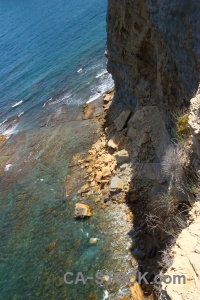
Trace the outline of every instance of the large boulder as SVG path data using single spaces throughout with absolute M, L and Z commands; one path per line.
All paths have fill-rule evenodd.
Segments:
M 89 206 L 85 204 L 77 203 L 75 207 L 75 217 L 78 218 L 84 218 L 92 216 L 92 214 Z
M 112 178 L 110 185 L 110 191 L 118 191 L 123 190 L 124 184 L 124 182 L 118 177 L 116 176 Z

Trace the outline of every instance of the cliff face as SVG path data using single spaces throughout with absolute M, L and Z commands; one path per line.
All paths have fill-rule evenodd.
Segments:
M 174 125 L 171 121 L 173 112 L 177 112 L 184 107 L 189 107 L 191 98 L 196 94 L 200 78 L 200 0 L 108 0 L 107 27 L 107 48 L 106 55 L 108 59 L 108 71 L 112 74 L 115 84 L 115 94 L 113 102 L 108 111 L 107 116 L 108 124 L 115 117 L 114 125 L 118 135 L 123 133 L 126 144 L 126 149 L 129 154 L 132 171 L 132 175 L 126 200 L 134 216 L 134 228 L 138 229 L 137 236 L 133 238 L 133 255 L 137 259 L 139 270 L 143 273 L 147 271 L 151 280 L 159 268 L 157 263 L 162 259 L 160 256 L 169 235 L 173 236 L 173 231 L 180 222 L 178 218 L 171 218 L 178 215 L 178 203 L 192 203 L 194 194 L 186 190 L 187 182 L 184 172 L 189 163 L 190 147 L 192 143 L 187 138 L 188 154 L 186 148 L 175 147 L 172 138 L 172 129 Z M 199 149 L 200 137 L 199 120 L 200 112 L 199 93 L 191 102 L 189 124 L 193 138 L 194 156 L 193 164 L 199 173 L 200 154 Z M 118 130 L 118 120 L 122 118 L 122 110 L 128 111 L 128 116 L 123 124 L 122 129 Z M 143 292 L 148 293 L 152 292 L 152 286 L 142 283 Z M 160 220 L 152 230 L 152 216 Z M 177 208 L 172 208 L 172 203 Z M 186 226 L 186 221 L 182 226 Z
M 130 107 L 149 105 L 158 105 L 161 110 L 168 110 L 173 107 L 184 105 L 197 88 L 199 80 L 200 68 L 200 34 L 199 30 L 200 26 L 200 1 L 194 0 L 175 0 L 177 1 L 165 0 L 161 1 L 155 0 L 108 0 L 107 27 L 107 45 L 108 71 L 112 74 L 115 84 L 116 92 L 115 99 L 122 102 Z

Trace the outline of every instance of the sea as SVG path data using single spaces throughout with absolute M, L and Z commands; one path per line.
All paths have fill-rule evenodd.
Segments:
M 86 199 L 85 204 L 91 205 L 93 216 L 86 220 L 75 220 L 74 215 L 75 204 L 80 200 L 76 190 L 86 183 L 77 168 L 71 174 L 70 161 L 74 155 L 84 155 L 98 136 L 96 125 L 90 120 L 82 120 L 80 116 L 83 104 L 94 101 L 113 85 L 112 76 L 106 71 L 106 59 L 104 55 L 106 47 L 106 20 L 107 0 L 0 0 L 0 136 L 6 138 L 6 142 L 0 143 L 0 300 L 96 300 L 117 299 L 127 295 L 129 288 L 120 284 L 108 284 L 106 272 L 129 271 L 129 252 L 130 242 L 128 238 L 129 224 L 124 220 L 122 206 L 113 204 L 111 209 L 103 210 L 95 203 L 95 199 Z M 95 279 L 100 271 L 104 280 L 98 284 Z M 74 280 L 70 285 L 65 282 L 65 273 Z M 94 246 L 89 243 L 89 238 L 95 238 L 98 242 Z M 81 274 L 89 280 L 82 280 Z M 75 282 L 78 275 L 79 281 Z

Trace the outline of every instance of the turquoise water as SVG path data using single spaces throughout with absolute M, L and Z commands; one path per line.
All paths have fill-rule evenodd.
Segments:
M 97 271 L 101 270 L 104 276 L 106 270 L 110 272 L 120 271 L 125 272 L 129 271 L 128 238 L 125 234 L 130 230 L 130 225 L 123 218 L 124 214 L 123 205 L 112 204 L 110 208 L 105 211 L 101 209 L 101 204 L 95 205 L 95 198 L 83 199 L 76 193 L 85 183 L 85 176 L 84 169 L 77 168 L 71 170 L 68 165 L 72 156 L 77 153 L 85 156 L 88 148 L 98 137 L 95 124 L 89 120 L 84 120 L 79 119 L 80 112 L 78 108 L 65 109 L 58 122 L 57 110 L 51 125 L 22 131 L 18 134 L 12 135 L 6 144 L 0 148 L 0 279 L 0 299 L 5 300 L 15 299 L 32 300 L 43 299 L 68 300 L 85 299 L 92 300 L 115 299 L 127 292 L 127 287 L 123 290 L 121 285 L 97 285 L 94 280 L 87 281 L 85 285 L 81 284 L 75 285 L 66 285 L 63 279 L 66 272 L 74 273 L 73 281 L 79 272 L 83 273 L 85 278 L 94 277 Z M 79 221 L 74 218 L 74 211 L 76 202 L 80 202 L 90 205 L 93 215 L 90 219 Z M 90 246 L 89 239 L 93 237 L 98 239 L 98 243 Z

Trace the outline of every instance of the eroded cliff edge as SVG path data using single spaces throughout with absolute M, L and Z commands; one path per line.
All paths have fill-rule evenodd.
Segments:
M 115 140 L 121 131 L 126 138 L 126 148 L 131 159 L 132 169 L 132 178 L 127 196 L 127 202 L 135 216 L 134 225 L 138 233 L 133 243 L 133 254 L 139 262 L 139 270 L 143 273 L 147 271 L 151 280 L 158 270 L 156 264 L 160 259 L 159 254 L 165 249 L 165 245 L 175 226 L 179 227 L 180 223 L 178 207 L 185 205 L 188 207 L 198 200 L 197 196 L 188 186 L 188 180 L 193 175 L 187 170 L 193 168 L 195 173 L 199 176 L 199 156 L 200 126 L 199 122 L 200 112 L 198 87 L 200 74 L 200 1 L 138 0 L 109 0 L 107 18 L 107 47 L 106 56 L 108 60 L 107 70 L 112 74 L 115 84 L 115 93 L 113 103 L 108 111 L 107 118 L 108 126 L 114 121 L 117 132 Z M 184 145 L 179 145 L 176 139 L 176 125 L 173 120 L 174 114 L 181 112 L 189 120 L 190 132 L 184 140 Z M 122 112 L 127 115 L 126 124 L 118 131 L 117 124 Z M 152 286 L 143 283 L 142 288 L 148 295 L 152 290 Z M 182 216 L 186 218 L 181 226 L 185 226 L 187 222 L 187 216 Z M 114 136 L 114 133 L 110 133 L 110 137 Z M 170 222 L 173 217 L 175 222 Z

